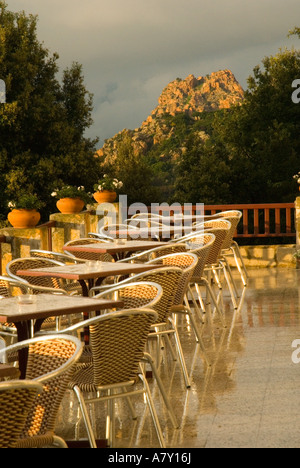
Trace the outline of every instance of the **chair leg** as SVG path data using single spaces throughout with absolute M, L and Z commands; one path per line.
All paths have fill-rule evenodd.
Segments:
M 107 403 L 107 407 L 106 430 L 106 438 L 108 442 L 108 447 L 113 448 L 115 444 L 114 445 L 115 439 L 115 400 L 113 399 L 109 399 Z M 113 389 L 109 389 L 108 392 L 108 396 L 112 396 L 113 394 Z
M 144 353 L 144 357 L 150 365 L 155 378 L 161 393 L 169 414 L 174 429 L 178 429 L 179 425 L 177 421 L 172 407 L 168 398 L 161 379 L 159 375 L 153 359 L 150 354 L 146 353 Z
M 161 448 L 166 448 L 166 446 L 164 438 L 162 431 L 157 414 L 153 401 L 147 381 L 143 373 L 139 374 L 139 376 L 143 383 L 146 397 L 148 406 L 151 414 L 152 418 L 156 431 L 159 442 Z
M 185 382 L 187 388 L 190 388 L 191 386 L 190 380 L 188 374 L 186 365 L 180 340 L 178 332 L 176 327 L 172 319 L 169 316 L 169 322 L 171 323 L 175 339 L 177 349 L 181 366 Z
M 206 312 L 202 297 L 198 293 L 198 298 L 200 306 L 200 308 L 197 303 L 192 289 L 193 283 L 190 283 L 188 287 L 188 290 L 190 294 L 193 305 L 194 308 L 197 316 L 202 323 L 204 323 L 203 315 Z M 195 287 L 196 287 L 195 283 L 194 286 Z
M 78 400 L 80 409 L 85 425 L 87 432 L 88 437 L 91 448 L 97 448 L 97 446 L 95 438 L 91 424 L 86 405 L 82 394 L 78 386 L 74 386 L 73 389 Z
M 242 281 L 244 286 L 247 286 L 247 279 L 249 279 L 249 276 L 242 256 L 238 245 L 234 240 L 233 243 L 231 247 L 230 248 L 233 253 L 236 265 L 241 276 Z M 240 263 L 240 261 L 242 266 L 241 268 Z
M 133 405 L 129 396 L 128 398 L 127 396 L 126 400 L 131 413 L 132 419 L 135 420 L 137 419 L 137 415 Z M 125 394 L 126 388 L 125 390 L 123 386 L 123 389 L 122 389 Z
M 227 283 L 231 298 L 234 309 L 237 309 L 238 307 L 235 297 L 234 290 L 235 286 L 233 286 L 234 284 L 231 272 L 231 270 L 228 270 L 225 265 L 221 262 L 220 261 L 220 265 L 223 270 L 224 275 L 226 282 Z
M 222 264 L 224 261 L 225 265 L 224 265 L 227 271 L 233 288 L 235 295 L 235 297 L 239 298 L 240 297 L 238 291 L 236 284 L 236 282 L 233 277 L 231 268 L 229 264 L 228 259 L 224 256 L 223 258 L 222 256 L 221 262 Z
M 202 281 L 206 282 L 205 283 L 210 296 L 214 304 L 216 310 L 218 314 L 221 321 L 223 327 L 226 328 L 226 324 L 224 318 L 224 317 L 220 309 L 216 299 L 213 291 L 210 285 L 208 280 L 204 277 L 202 277 Z
M 208 358 L 204 344 L 194 317 L 192 312 L 188 304 L 188 302 L 187 298 L 185 298 L 185 302 L 186 306 L 185 308 L 187 313 L 189 317 L 198 343 L 201 349 L 205 359 L 207 365 L 210 366 L 211 366 L 211 364 Z

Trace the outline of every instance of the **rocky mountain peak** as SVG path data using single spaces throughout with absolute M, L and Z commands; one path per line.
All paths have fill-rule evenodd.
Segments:
M 118 144 L 126 134 L 132 138 L 133 145 L 135 152 L 144 154 L 155 145 L 161 143 L 172 135 L 172 128 L 168 128 L 162 117 L 166 115 L 175 116 L 180 113 L 189 115 L 192 118 L 198 119 L 199 113 L 216 111 L 220 109 L 225 109 L 242 102 L 244 95 L 244 91 L 230 70 L 220 70 L 204 77 L 200 76 L 197 78 L 191 74 L 184 79 L 178 78 L 167 85 L 163 90 L 158 100 L 158 106 L 154 109 L 146 120 L 142 123 L 140 128 L 133 130 L 124 130 L 112 138 L 106 141 L 102 149 L 97 152 L 97 155 L 103 158 L 107 162 L 112 163 L 117 156 L 116 152 Z

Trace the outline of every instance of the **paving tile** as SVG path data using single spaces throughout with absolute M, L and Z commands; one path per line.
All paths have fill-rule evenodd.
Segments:
M 199 323 L 208 355 L 212 365 L 208 368 L 204 361 L 203 355 L 185 318 L 179 321 L 179 332 L 186 361 L 191 380 L 191 388 L 186 390 L 178 361 L 174 362 L 167 353 L 163 352 L 160 373 L 180 424 L 180 430 L 173 430 L 155 382 L 149 381 L 168 447 L 177 448 L 238 448 L 271 447 L 300 448 L 300 365 L 292 363 L 292 341 L 300 338 L 300 271 L 285 269 L 254 269 L 249 271 L 250 279 L 247 288 L 243 289 L 236 272 L 234 274 L 243 299 L 238 310 L 233 310 L 228 291 L 224 290 L 227 329 L 222 328 L 216 316 L 211 328 L 207 323 L 203 326 Z M 136 422 L 131 421 L 127 405 L 123 403 L 118 404 L 116 447 L 157 447 L 157 440 L 150 416 L 142 401 L 136 397 L 133 401 L 140 416 Z M 57 430 L 60 435 L 74 437 L 77 414 L 77 404 L 72 395 L 66 395 L 57 423 Z M 96 411 L 94 419 L 101 433 L 105 424 L 105 407 Z M 80 435 L 84 437 L 84 428 L 81 424 Z

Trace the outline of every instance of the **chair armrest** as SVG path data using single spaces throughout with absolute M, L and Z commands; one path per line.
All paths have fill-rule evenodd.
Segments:
M 69 295 L 67 291 L 63 289 L 59 288 L 52 288 L 40 286 L 32 285 L 28 283 L 28 290 L 31 290 L 32 293 L 36 292 L 39 293 L 39 292 L 41 293 L 58 294 Z

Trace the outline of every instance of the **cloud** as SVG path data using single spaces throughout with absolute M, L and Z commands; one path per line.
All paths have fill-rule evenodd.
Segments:
M 58 52 L 60 56 L 59 65 L 63 70 L 75 60 L 82 64 L 87 89 L 94 94 L 94 124 L 88 133 L 92 136 L 98 135 L 102 140 L 110 137 L 124 128 L 134 128 L 140 125 L 153 109 L 163 88 L 172 80 L 192 74 L 199 76 L 224 68 L 230 68 L 244 88 L 248 76 L 265 55 L 275 54 L 281 45 L 293 43 L 285 38 L 289 30 L 296 26 L 295 20 L 300 14 L 300 0 L 253 0 L 249 2 L 238 0 L 126 0 L 24 0 L 7 0 L 9 10 L 38 14 L 38 37 L 51 52 Z

